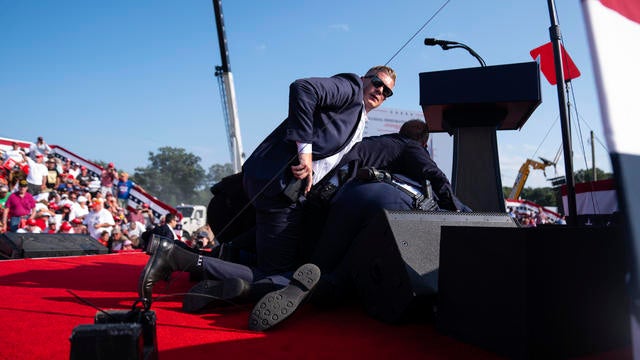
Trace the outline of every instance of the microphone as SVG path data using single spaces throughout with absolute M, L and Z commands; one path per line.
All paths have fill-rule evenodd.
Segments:
M 457 48 L 462 48 L 466 50 L 473 56 L 476 58 L 482 67 L 485 67 L 486 65 L 485 61 L 472 49 L 466 45 L 462 43 L 453 41 L 441 40 L 436 39 L 432 38 L 425 38 L 424 43 L 427 46 L 432 46 L 439 45 L 443 50 L 447 50 Z
M 448 45 L 459 44 L 458 42 L 444 40 L 440 40 L 433 38 L 425 38 L 424 43 L 424 45 L 431 46 L 440 45 L 440 46 L 444 45 Z

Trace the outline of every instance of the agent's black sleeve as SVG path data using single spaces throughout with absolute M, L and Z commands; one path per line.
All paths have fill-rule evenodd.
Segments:
M 438 204 L 441 208 L 454 211 L 459 210 L 463 210 L 459 207 L 463 204 L 455 198 L 451 184 L 446 176 L 432 159 L 426 150 L 417 142 L 413 141 L 409 141 L 405 147 L 395 170 L 422 183 L 426 180 L 430 181 L 432 188 L 438 199 Z

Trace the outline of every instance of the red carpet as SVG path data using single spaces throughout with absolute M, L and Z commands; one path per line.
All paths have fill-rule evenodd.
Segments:
M 358 358 L 381 359 L 495 359 L 500 357 L 483 350 L 438 334 L 431 324 L 388 325 L 370 318 L 358 308 L 323 311 L 311 306 L 304 307 L 287 322 L 267 333 L 259 333 L 246 330 L 250 306 L 224 308 L 213 313 L 189 314 L 181 312 L 181 296 L 169 296 L 154 302 L 152 309 L 156 312 L 159 354 L 161 359 L 246 358 L 258 356 L 261 360 L 290 358 L 305 359 L 349 359 Z M 0 262 L 0 316 L 2 323 L 0 330 L 0 359 L 68 359 L 70 351 L 70 336 L 74 327 L 81 324 L 92 324 L 96 310 L 78 301 L 68 290 L 104 309 L 129 309 L 136 298 L 136 288 L 138 277 L 148 257 L 142 253 L 36 259 L 10 260 Z M 182 293 L 192 285 L 186 273 L 176 273 L 171 284 L 161 283 L 156 285 L 154 295 Z M 600 358 L 630 358 L 628 351 L 619 351 Z

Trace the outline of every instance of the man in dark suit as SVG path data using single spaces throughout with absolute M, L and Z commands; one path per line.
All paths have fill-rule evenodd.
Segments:
M 174 229 L 177 223 L 176 215 L 171 213 L 167 213 L 164 217 L 164 224 L 156 226 L 143 232 L 140 238 L 140 242 L 139 246 L 143 249 L 147 250 L 152 236 L 155 235 L 160 236 L 164 238 L 171 239 L 177 239 L 177 237 L 173 229 Z
M 427 180 L 431 183 L 439 207 L 451 211 L 472 211 L 455 197 L 448 179 L 433 161 L 424 147 L 428 138 L 428 128 L 422 120 L 412 120 L 404 123 L 399 133 L 365 138 L 343 157 L 341 164 L 348 168 L 351 172 L 344 176 L 348 179 L 331 200 L 328 216 L 320 238 L 317 242 L 310 264 L 301 266 L 307 273 L 294 278 L 288 286 L 265 295 L 255 306 L 250 318 L 250 328 L 257 330 L 267 330 L 284 320 L 294 311 L 311 292 L 317 283 L 321 285 L 314 296 L 316 301 L 326 304 L 340 302 L 349 292 L 349 271 L 350 261 L 347 255 L 355 238 L 382 209 L 393 210 L 417 210 L 417 201 L 425 195 L 423 186 Z M 360 179 L 356 172 L 364 167 L 377 167 L 388 171 L 389 179 Z M 274 319 L 268 315 L 283 307 L 287 308 L 286 316 L 282 315 Z M 321 187 L 336 181 L 329 176 L 318 186 Z
M 352 149 L 343 159 L 340 165 L 347 166 L 352 172 L 346 176 L 349 180 L 355 179 L 357 170 L 366 167 L 385 171 L 400 177 L 397 181 L 405 183 L 420 192 L 424 192 L 424 184 L 428 181 L 433 191 L 434 200 L 439 208 L 444 210 L 470 212 L 471 210 L 454 195 L 449 180 L 432 159 L 425 147 L 429 136 L 427 124 L 421 120 L 409 120 L 403 124 L 398 133 L 365 138 Z M 326 258 L 341 258 L 348 247 L 355 230 L 341 231 L 344 226 L 340 226 L 337 222 L 345 223 L 346 217 L 346 226 L 354 226 L 359 229 L 364 227 L 369 216 L 362 216 L 369 211 L 373 211 L 372 207 L 382 208 L 390 210 L 404 210 L 415 209 L 414 199 L 405 192 L 379 181 L 374 181 L 372 185 L 355 182 L 340 190 L 341 196 L 331 201 L 331 218 L 325 222 L 330 225 L 324 230 L 323 239 L 319 241 L 312 261 L 319 263 L 331 262 Z M 366 200 L 361 192 L 363 188 L 371 192 L 371 198 Z M 318 249 L 324 249 L 325 254 L 319 255 Z M 326 246 L 327 242 L 335 242 L 333 246 Z M 330 270 L 326 267 L 319 266 L 323 270 Z M 339 237 L 345 240 L 334 240 Z
M 425 147 L 429 136 L 428 127 L 424 121 L 415 119 L 405 122 L 398 133 L 387 134 L 379 136 L 365 138 L 352 149 L 341 161 L 340 167 L 347 165 L 352 171 L 348 178 L 354 178 L 354 170 L 366 167 L 371 167 L 389 171 L 387 172 L 402 174 L 423 185 L 427 179 L 430 183 L 436 195 L 438 206 L 442 209 L 453 211 L 465 211 L 467 207 L 454 196 L 452 187 L 448 179 L 433 160 Z
M 329 172 L 362 136 L 367 113 L 381 105 L 391 95 L 395 82 L 395 72 L 390 68 L 383 66 L 372 67 L 363 77 L 353 74 L 340 74 L 327 78 L 309 78 L 296 80 L 290 87 L 289 108 L 288 116 L 256 149 L 243 165 L 243 184 L 246 192 L 256 209 L 256 243 L 257 267 L 267 275 L 291 272 L 297 266 L 299 241 L 306 235 L 301 221 L 302 210 L 297 197 L 308 192 L 312 185 Z
M 306 235 L 302 225 L 302 208 L 297 198 L 310 190 L 312 185 L 335 167 L 343 156 L 361 139 L 368 112 L 376 108 L 392 95 L 396 77 L 394 70 L 385 66 L 377 66 L 369 69 L 363 77 L 353 74 L 340 74 L 327 78 L 309 78 L 296 80 L 290 87 L 288 116 L 257 148 L 243 165 L 243 186 L 256 211 L 256 244 L 257 266 L 252 268 L 212 258 L 206 260 L 183 249 L 177 242 L 163 241 L 157 242 L 148 251 L 153 254 L 141 275 L 139 282 L 139 292 L 142 299 L 150 302 L 152 286 L 176 270 L 191 271 L 201 267 L 217 279 L 238 278 L 250 282 L 270 277 L 272 282 L 285 281 L 300 262 L 298 252 L 299 242 Z
M 167 213 L 164 218 L 164 222 L 163 224 L 152 229 L 150 233 L 157 235 L 172 239 L 178 239 L 173 229 L 176 227 L 177 221 L 176 214 L 171 213 Z

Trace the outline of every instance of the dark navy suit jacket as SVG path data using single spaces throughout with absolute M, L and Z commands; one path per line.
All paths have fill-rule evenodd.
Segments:
M 373 167 L 386 170 L 392 173 L 401 174 L 423 185 L 425 180 L 429 180 L 438 199 L 438 204 L 441 208 L 454 211 L 467 208 L 454 195 L 451 185 L 445 174 L 441 171 L 425 149 L 419 142 L 404 137 L 399 134 L 395 133 L 372 137 L 366 137 L 352 148 L 342 159 L 338 167 L 339 168 L 348 163 L 352 169 L 367 167 Z
M 345 146 L 354 135 L 359 120 L 364 107 L 363 100 L 363 83 L 357 74 L 340 74 L 327 78 L 309 78 L 297 80 L 290 85 L 288 116 L 255 150 L 243 165 L 244 186 L 248 196 L 252 198 L 264 188 L 264 192 L 254 201 L 257 207 L 272 205 L 268 198 L 277 198 L 292 177 L 290 166 L 298 162 L 296 142 L 312 144 L 314 160 L 322 159 L 337 153 Z
M 172 239 L 174 239 L 174 233 L 170 226 L 166 224 L 162 224 L 164 225 L 154 227 L 151 231 L 151 233 L 157 235 Z

